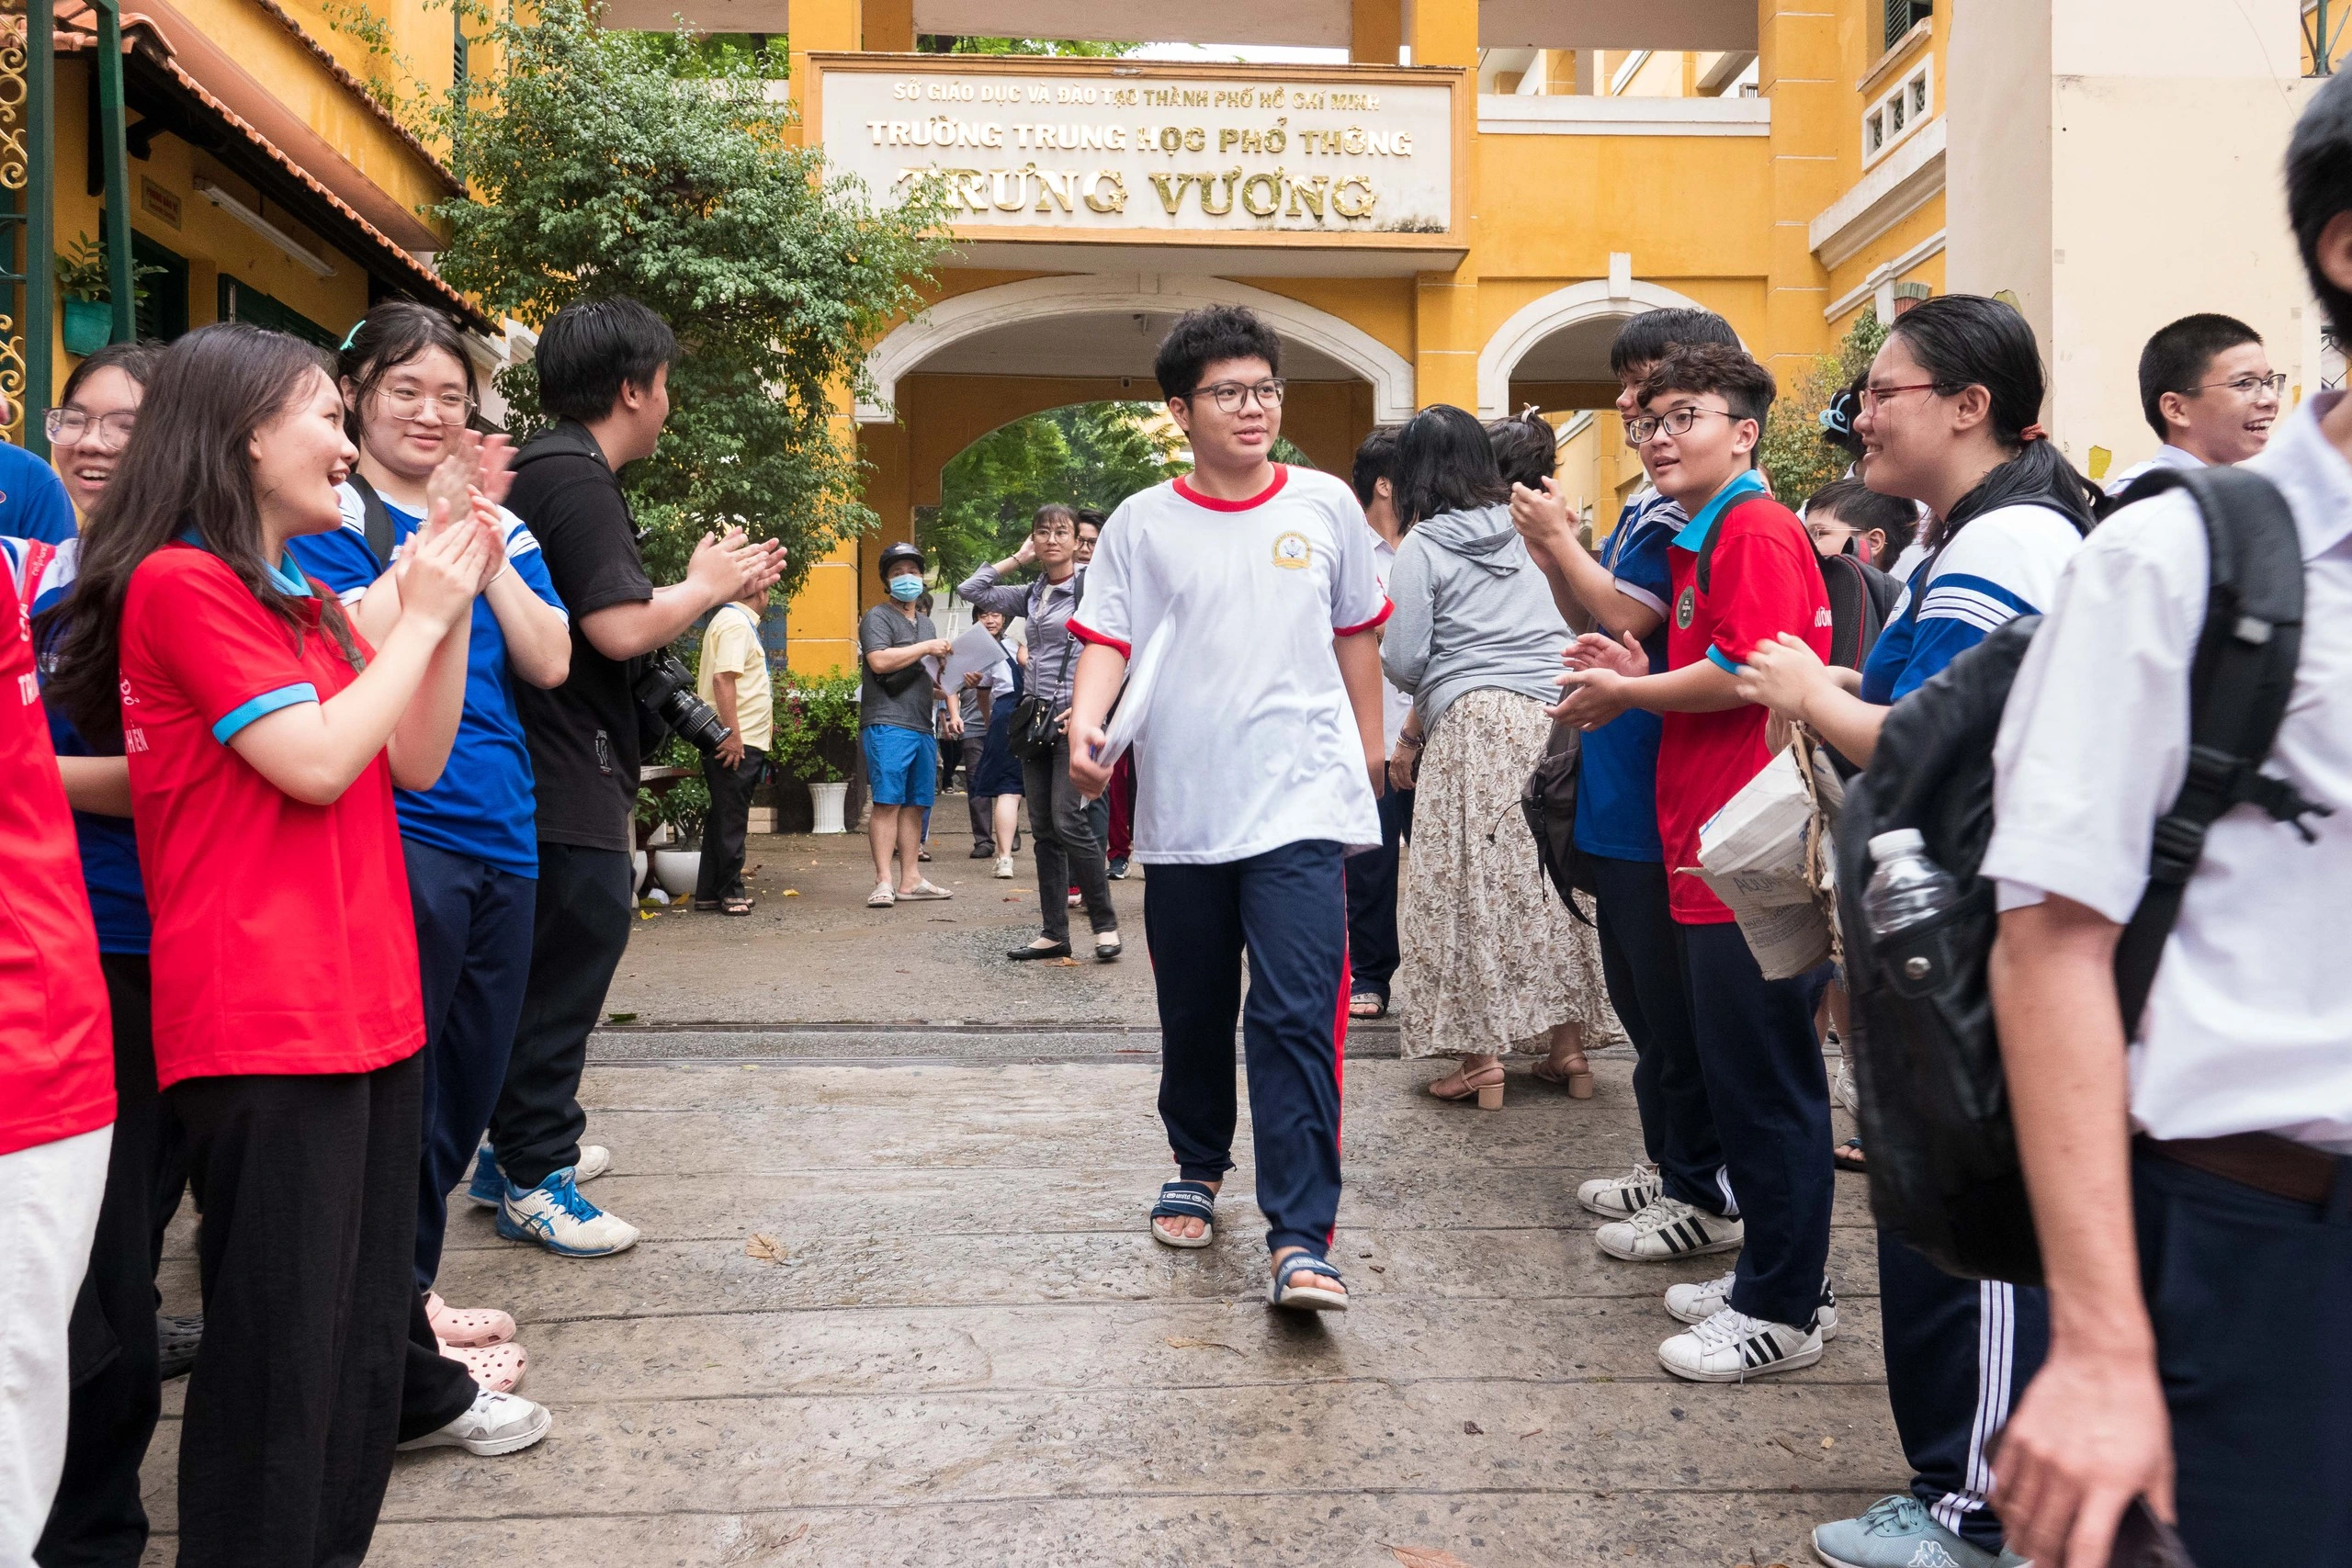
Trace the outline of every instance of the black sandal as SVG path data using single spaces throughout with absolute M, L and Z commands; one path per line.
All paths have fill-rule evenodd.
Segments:
M 1062 942 L 1044 946 L 1030 946 L 1009 951 L 1006 957 L 1016 962 L 1069 958 L 1073 951 L 1066 939 Z
M 1833 1164 L 1838 1170 L 1849 1174 L 1866 1175 L 1868 1170 L 1867 1161 L 1862 1144 L 1858 1137 L 1847 1140 L 1833 1151 Z

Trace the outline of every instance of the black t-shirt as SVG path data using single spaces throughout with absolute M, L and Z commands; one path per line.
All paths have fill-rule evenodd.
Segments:
M 537 838 L 566 845 L 628 852 L 632 846 L 630 821 L 640 761 L 639 723 L 628 664 L 602 655 L 581 630 L 584 616 L 612 605 L 650 601 L 654 592 L 637 548 L 636 527 L 616 477 L 592 437 L 582 426 L 567 422 L 526 443 L 515 460 L 515 479 L 506 503 L 530 528 L 571 620 L 571 649 L 569 679 L 552 691 L 515 682 L 515 696 L 536 778 Z

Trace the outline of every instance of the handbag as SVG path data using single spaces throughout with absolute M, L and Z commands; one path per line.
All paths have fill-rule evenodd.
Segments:
M 1063 710 L 1041 695 L 1026 694 L 1013 710 L 1009 722 L 1008 748 L 1017 759 L 1049 761 L 1064 734 L 1057 716 Z M 1041 578 L 1032 588 L 1024 616 L 1031 627 L 1036 624 L 1036 612 L 1045 591 L 1050 586 Z M 1076 638 L 1068 637 L 1062 682 L 1067 692 L 1075 659 Z M 1074 575 L 1072 602 L 1069 614 L 1074 616 L 1083 588 L 1084 572 L 1082 568 Z

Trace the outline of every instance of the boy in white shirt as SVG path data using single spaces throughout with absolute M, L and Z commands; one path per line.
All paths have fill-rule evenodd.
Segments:
M 1240 1016 L 1252 1110 L 1257 1203 L 1268 1221 L 1274 1305 L 1344 1311 L 1348 1294 L 1326 1258 L 1339 1199 L 1341 1062 L 1349 988 L 1343 854 L 1381 841 L 1375 802 L 1384 772 L 1379 651 L 1372 632 L 1390 612 L 1374 573 L 1372 536 L 1352 491 L 1333 477 L 1270 461 L 1281 418 L 1280 339 L 1247 310 L 1218 305 L 1186 313 L 1161 344 L 1154 369 L 1173 419 L 1192 440 L 1193 473 L 1128 498 L 1105 525 L 1071 633 L 1083 641 L 1069 723 L 1071 780 L 1089 795 L 1103 791 L 1111 771 L 1095 758 L 1132 652 L 1162 638 L 1139 740 L 1136 858 L 1149 866 L 1145 908 L 1164 1041 L 1160 1111 L 1180 1172 L 1151 1210 L 1154 1238 L 1175 1247 L 1205 1247 L 1237 1121 L 1231 1042 Z M 1251 975 L 1246 1012 L 1240 997 L 1243 951 Z

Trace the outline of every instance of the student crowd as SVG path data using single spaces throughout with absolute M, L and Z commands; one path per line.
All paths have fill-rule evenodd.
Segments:
M 1719 317 L 1690 309 L 1634 317 L 1611 346 L 1619 413 L 1649 480 L 1595 551 L 1554 481 L 1550 427 L 1437 406 L 1364 442 L 1349 480 L 1278 463 L 1282 343 L 1243 309 L 1194 310 L 1161 344 L 1155 371 L 1194 469 L 1125 501 L 1080 550 L 1079 516 L 1049 507 L 1024 548 L 962 586 L 992 626 L 1027 622 L 1026 659 L 971 682 L 992 738 L 965 758 L 1029 804 L 1045 931 L 1013 958 L 1069 953 L 1068 886 L 1108 961 L 1120 952 L 1099 805 L 1125 767 L 1164 1050 L 1159 1105 L 1175 1167 L 1148 1220 L 1159 1244 L 1208 1247 L 1238 1118 L 1232 1042 L 1242 1037 L 1273 1306 L 1346 1310 L 1333 1235 L 1345 1021 L 1398 1006 L 1406 1054 L 1453 1059 L 1430 1093 L 1498 1109 L 1510 1054 L 1582 1098 L 1591 1044 L 1629 1038 L 1645 1158 L 1578 1190 L 1610 1257 L 1661 1264 L 1737 1251 L 1728 1272 L 1663 1290 L 1662 1368 L 1692 1382 L 1739 1382 L 1816 1364 L 1841 1325 L 1828 1257 L 1835 1169 L 1872 1160 L 1868 1138 L 1834 1153 L 1820 1021 L 1848 1019 L 1835 965 L 1770 978 L 1732 909 L 1696 874 L 1705 826 L 1800 734 L 1860 780 L 2000 627 L 2040 616 L 1991 741 L 1993 827 L 1980 872 L 2001 910 L 1988 987 L 2047 1287 L 1947 1274 L 1891 1225 L 1877 1243 L 1884 1370 L 1912 1487 L 1814 1536 L 1835 1568 L 2100 1564 L 2173 1527 L 2200 1563 L 2352 1563 L 2352 1373 L 2334 1348 L 2352 1292 L 2352 998 L 2331 964 L 2351 851 L 2352 580 L 2352 402 L 2317 392 L 2290 410 L 2256 334 L 2223 315 L 2189 316 L 2150 340 L 2139 390 L 2165 468 L 2245 464 L 2282 496 L 2303 566 L 2300 656 L 2267 765 L 2204 836 L 2144 1012 L 2125 1017 L 2114 966 L 2173 801 L 2212 761 L 2189 742 L 2191 661 L 2207 631 L 2207 528 L 2188 494 L 2102 494 L 2046 438 L 2040 347 L 2010 305 L 1960 294 L 1917 303 L 1823 423 L 1854 468 L 1792 513 L 1755 461 L 1775 382 Z M 640 306 L 607 299 L 560 313 L 538 346 L 541 404 L 559 423 L 517 452 L 470 429 L 477 389 L 456 328 L 420 305 L 378 306 L 330 364 L 290 338 L 231 324 L 84 360 L 48 418 L 71 520 L 3 541 L 21 609 L 0 650 L 17 683 L 5 786 L 12 875 L 0 952 L 0 1227 L 15 1264 L 0 1294 L 0 1560 L 133 1563 L 145 1536 L 136 1478 L 158 1406 L 154 1275 L 163 1224 L 193 1190 L 205 1305 L 178 1460 L 183 1563 L 352 1563 L 364 1556 L 397 1445 L 513 1452 L 547 1433 L 504 1312 L 449 1307 L 434 1290 L 453 1188 L 492 1208 L 501 1234 L 573 1257 L 620 1251 L 637 1233 L 580 1193 L 610 1156 L 580 1142 L 583 1047 L 628 931 L 641 662 L 715 609 L 703 685 L 736 733 L 708 765 L 731 819 L 757 775 L 755 618 L 783 565 L 775 547 L 707 537 L 680 585 L 650 585 L 615 473 L 659 437 L 674 341 Z M 860 638 L 877 908 L 944 896 L 921 873 L 943 700 L 919 551 L 893 548 Z M 2352 333 L 2352 85 L 2317 95 L 2287 156 L 2288 210 L 2330 330 Z M 1544 891 L 1544 852 L 1514 818 L 1530 773 L 1575 744 L 1577 907 Z M 697 898 L 741 904 L 739 827 Z M 989 809 L 989 852 L 1009 858 L 1016 815 Z M 2283 788 L 2310 816 L 2256 809 Z

